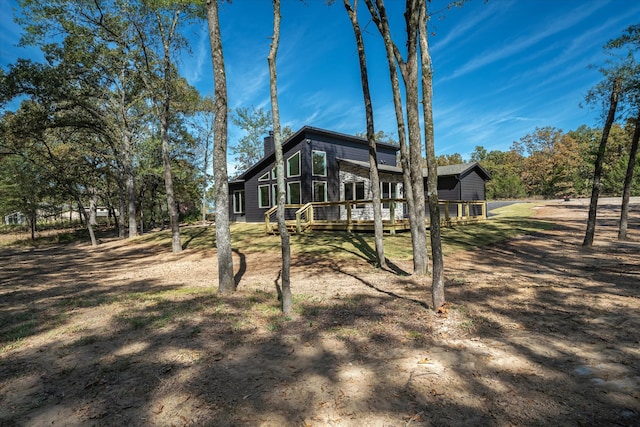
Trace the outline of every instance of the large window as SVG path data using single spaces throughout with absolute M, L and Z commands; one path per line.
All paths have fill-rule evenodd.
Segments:
M 351 182 L 349 183 L 344 183 L 344 188 L 345 200 L 363 200 L 365 197 L 365 182 Z M 355 207 L 361 208 L 365 206 L 360 204 Z
M 397 198 L 397 183 L 383 182 L 381 183 L 382 193 L 382 199 L 393 199 Z M 390 203 L 386 202 L 382 204 L 384 208 L 389 208 L 389 204 Z
M 258 186 L 258 204 L 260 208 L 268 208 L 271 206 L 270 199 L 270 185 L 262 185 Z
M 287 204 L 301 204 L 301 182 L 288 182 L 287 185 Z
M 326 176 L 327 174 L 326 156 L 326 152 L 322 151 L 318 151 L 312 150 L 312 174 L 316 176 Z
M 316 202 L 323 202 L 327 201 L 327 183 L 324 181 L 313 181 L 313 201 Z
M 300 176 L 300 172 L 301 168 L 300 163 L 301 159 L 300 155 L 300 151 L 299 151 L 287 159 L 287 176 L 291 177 L 295 177 Z
M 238 191 L 234 191 L 233 194 L 233 212 L 236 214 L 241 214 L 245 213 L 245 194 L 244 190 L 240 190 Z

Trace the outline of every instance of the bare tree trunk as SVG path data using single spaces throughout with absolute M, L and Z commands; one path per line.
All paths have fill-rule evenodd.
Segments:
M 281 280 L 282 285 L 281 294 L 281 306 L 283 314 L 290 314 L 292 309 L 292 296 L 290 284 L 290 265 L 291 261 L 290 248 L 290 237 L 286 226 L 285 209 L 285 197 L 286 193 L 284 175 L 284 164 L 282 146 L 277 88 L 276 58 L 279 45 L 281 15 L 280 14 L 280 0 L 273 0 L 273 10 L 274 20 L 272 41 L 268 57 L 268 61 L 270 80 L 270 96 L 272 112 L 274 144 L 275 148 L 277 183 L 277 214 L 278 228 L 281 239 L 281 251 L 282 257 Z
M 419 13 L 417 0 L 407 0 L 407 7 L 405 14 L 407 37 L 407 59 L 405 64 L 400 66 L 406 90 L 406 111 L 408 126 L 409 143 L 410 171 L 414 200 L 414 207 L 417 230 L 416 236 L 417 240 L 414 255 L 414 273 L 418 275 L 426 275 L 428 271 L 428 261 L 426 231 L 426 220 L 424 186 L 422 167 L 422 142 L 419 113 L 418 66 L 417 46 Z
M 422 70 L 422 82 L 424 127 L 425 139 L 425 149 L 427 165 L 427 190 L 430 219 L 430 234 L 432 253 L 432 291 L 433 309 L 437 311 L 445 303 L 444 280 L 444 271 L 441 239 L 440 212 L 438 201 L 438 189 L 437 162 L 435 157 L 433 115 L 432 106 L 433 95 L 432 78 L 432 64 L 428 44 L 426 0 L 420 0 L 419 36 Z
M 93 247 L 98 246 L 98 244 L 91 222 L 87 213 L 79 197 L 78 196 L 76 200 L 77 202 L 81 218 L 84 218 L 85 224 L 90 236 L 91 244 Z
M 625 177 L 622 198 L 620 223 L 619 226 L 618 240 L 627 240 L 628 217 L 629 203 L 637 156 L 640 137 L 640 108 L 637 117 L 636 116 L 635 128 L 629 155 L 629 159 Z
M 373 6 L 372 0 L 365 0 L 373 20 L 382 36 L 384 42 L 389 70 L 396 118 L 398 129 L 398 136 L 400 151 L 400 162 L 403 174 L 403 189 L 404 195 L 407 205 L 412 241 L 412 249 L 414 254 L 421 250 L 420 243 L 421 240 L 419 235 L 422 225 L 418 224 L 415 214 L 414 203 L 414 197 L 410 173 L 410 162 L 406 139 L 406 130 L 404 118 L 401 93 L 394 51 L 395 47 L 390 34 L 390 30 L 385 8 L 382 1 L 377 0 L 377 8 Z M 416 271 L 415 258 L 414 259 L 414 272 Z
M 233 265 L 231 239 L 229 220 L 228 180 L 227 163 L 227 142 L 228 108 L 225 68 L 218 14 L 217 0 L 207 0 L 207 14 L 214 78 L 214 147 L 213 158 L 216 213 L 215 221 L 216 227 L 216 242 L 218 258 L 219 293 L 226 293 L 233 292 L 237 289 L 233 274 Z
M 179 225 L 179 213 L 175 199 L 170 159 L 169 130 L 169 122 L 171 103 L 171 66 L 170 53 L 171 43 L 179 17 L 180 12 L 176 11 L 168 33 L 166 33 L 159 16 L 157 12 L 156 13 L 158 24 L 158 28 L 162 36 L 164 59 L 163 81 L 164 89 L 162 104 L 162 111 L 160 115 L 160 125 L 162 148 L 162 154 L 168 211 L 169 212 L 172 237 L 172 250 L 173 254 L 182 252 L 182 248 Z
M 586 233 L 582 246 L 592 246 L 595 232 L 598 200 L 601 187 L 601 178 L 603 167 L 604 156 L 609 133 L 615 119 L 615 115 L 618 101 L 618 97 L 621 87 L 621 78 L 614 78 L 610 99 L 610 104 L 608 113 L 603 130 L 602 137 L 595 162 L 594 175 L 589 211 Z
M 377 153 L 372 103 L 371 101 L 364 43 L 358 21 L 357 16 L 357 0 L 354 0 L 353 9 L 350 4 L 350 0 L 344 0 L 344 5 L 351 21 L 357 45 L 363 94 L 366 116 L 366 130 L 369 150 L 370 178 L 374 216 L 374 227 L 376 258 L 377 263 L 380 268 L 386 268 L 386 262 L 384 253 L 383 228 L 380 189 L 380 183 L 378 170 Z
M 136 237 L 137 233 L 136 208 L 136 199 L 132 160 L 132 145 L 130 135 L 125 134 L 123 138 L 124 142 L 123 158 L 123 162 L 125 185 L 127 197 L 128 215 L 128 237 L 131 238 Z M 123 209 L 122 214 L 125 214 Z
M 97 225 L 97 196 L 95 187 L 91 186 L 87 188 L 89 195 L 89 221 L 93 227 Z

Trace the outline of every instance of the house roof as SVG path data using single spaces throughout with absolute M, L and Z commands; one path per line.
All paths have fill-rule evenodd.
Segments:
M 310 126 L 304 126 L 299 130 L 284 141 L 282 145 L 284 152 L 289 147 L 313 135 L 323 137 L 334 138 L 357 143 L 367 145 L 368 141 L 364 138 L 323 129 Z M 243 182 L 247 176 L 251 175 L 252 172 L 264 168 L 267 164 L 275 162 L 275 153 L 270 153 L 270 154 L 262 158 L 254 165 L 241 174 L 231 182 Z M 386 143 L 378 142 L 376 146 L 394 149 L 397 151 L 399 147 Z
M 458 177 L 466 174 L 475 168 L 477 168 L 478 173 L 482 176 L 483 179 L 487 180 L 491 179 L 490 174 L 476 162 L 443 166 L 439 166 L 437 170 L 438 177 L 449 176 L 454 176 Z M 402 174 L 402 168 L 395 166 L 379 164 L 377 169 L 381 172 L 395 174 Z M 358 168 L 369 170 L 370 166 L 368 162 L 357 161 L 348 159 L 336 159 L 340 162 L 353 165 Z M 423 170 L 423 178 L 428 175 L 426 167 Z

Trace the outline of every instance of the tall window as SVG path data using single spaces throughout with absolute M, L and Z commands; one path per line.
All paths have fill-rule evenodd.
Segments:
M 234 191 L 233 194 L 233 212 L 236 214 L 243 214 L 245 211 L 245 194 L 244 190 L 240 190 L 238 191 Z
M 258 204 L 260 208 L 268 208 L 271 206 L 270 199 L 270 185 L 262 185 L 258 186 Z
M 382 193 L 382 198 L 385 199 L 393 199 L 397 198 L 397 183 L 383 182 L 381 183 Z M 389 204 L 390 203 L 386 202 L 382 204 L 384 208 L 389 208 Z
M 326 156 L 326 152 L 322 151 L 318 151 L 312 150 L 312 174 L 316 176 L 327 176 Z
M 300 151 L 297 152 L 287 159 L 287 175 L 290 177 L 295 177 L 300 176 L 300 169 L 301 171 L 300 162 Z
M 272 197 L 274 207 L 276 204 L 277 206 L 278 201 L 277 184 L 273 184 L 272 187 Z
M 301 186 L 300 182 L 288 182 L 287 185 L 287 204 L 301 204 Z
M 316 202 L 323 202 L 327 201 L 327 183 L 324 181 L 313 181 L 313 201 Z

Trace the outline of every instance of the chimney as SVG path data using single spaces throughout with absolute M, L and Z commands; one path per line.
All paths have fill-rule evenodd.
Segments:
M 274 140 L 273 137 L 273 131 L 269 131 L 269 136 L 265 137 L 264 140 L 264 157 L 266 157 L 275 152 Z

